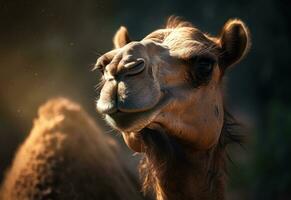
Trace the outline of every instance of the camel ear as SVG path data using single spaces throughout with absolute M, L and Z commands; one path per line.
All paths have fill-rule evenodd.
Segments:
M 238 62 L 245 56 L 248 51 L 250 47 L 250 35 L 248 29 L 244 23 L 240 20 L 236 19 L 232 19 L 227 22 L 224 26 L 221 32 L 220 37 L 219 39 L 222 50 L 222 54 L 220 60 L 220 64 L 224 69 Z
M 130 42 L 129 35 L 126 27 L 122 26 L 121 26 L 115 34 L 114 38 L 113 39 L 114 47 L 116 48 L 120 48 L 124 46 Z

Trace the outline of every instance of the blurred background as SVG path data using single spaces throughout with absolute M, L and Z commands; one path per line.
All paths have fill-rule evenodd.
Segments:
M 9 165 L 17 148 L 25 138 L 31 129 L 33 120 L 37 114 L 37 108 L 49 98 L 60 96 L 68 97 L 82 104 L 89 113 L 101 124 L 99 115 L 95 112 L 95 99 L 97 95 L 95 87 L 99 79 L 99 74 L 91 71 L 92 66 L 100 54 L 104 53 L 112 48 L 112 37 L 121 24 L 127 26 L 132 39 L 141 39 L 150 32 L 164 25 L 168 16 L 173 15 L 181 16 L 190 21 L 200 29 L 213 35 L 218 34 L 225 21 L 231 18 L 241 18 L 248 26 L 252 35 L 252 47 L 248 56 L 239 64 L 228 73 L 226 80 L 226 100 L 229 108 L 236 117 L 250 129 L 247 133 L 248 143 L 242 147 L 233 147 L 232 154 L 233 164 L 230 164 L 228 193 L 229 199 L 283 200 L 290 199 L 291 189 L 291 83 L 290 49 L 291 45 L 291 5 L 289 0 L 259 0 L 255 1 L 237 0 L 210 1 L 200 0 L 167 0 L 128 1 L 96 0 L 76 1 L 0 0 L 0 182 L 5 171 Z M 115 138 L 120 139 L 116 134 L 112 134 Z

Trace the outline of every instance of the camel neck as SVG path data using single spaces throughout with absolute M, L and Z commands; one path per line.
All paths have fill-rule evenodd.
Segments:
M 151 131 L 147 131 L 147 133 L 143 136 L 145 143 L 148 147 L 146 150 L 145 157 L 141 164 L 140 170 L 142 175 L 144 178 L 144 188 L 147 189 L 152 188 L 156 194 L 157 200 L 182 200 L 186 199 L 201 200 L 224 200 L 224 180 L 225 176 L 224 169 L 224 150 L 217 145 L 208 150 L 200 151 L 194 151 L 172 138 L 169 138 L 166 134 L 158 133 Z

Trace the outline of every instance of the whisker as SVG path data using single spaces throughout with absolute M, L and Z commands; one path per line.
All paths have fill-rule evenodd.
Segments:
M 99 57 L 103 55 L 104 53 L 99 52 L 95 51 L 93 53 L 98 56 L 99 56 Z
M 96 91 L 97 91 L 104 86 L 105 82 L 106 81 L 102 78 L 101 78 L 100 82 L 95 85 L 94 87 Z

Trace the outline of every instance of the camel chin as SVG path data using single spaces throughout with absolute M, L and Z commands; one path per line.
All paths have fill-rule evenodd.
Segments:
M 144 109 L 141 108 L 142 111 L 132 112 L 126 112 L 118 111 L 113 113 L 107 114 L 105 114 L 105 119 L 108 124 L 115 129 L 119 131 L 124 133 L 133 132 L 139 132 L 146 127 L 151 124 L 154 124 L 160 113 L 163 109 L 165 107 L 171 102 L 171 97 L 164 91 L 163 91 L 160 99 L 155 105 L 150 108 Z
M 109 114 L 105 115 L 105 119 L 110 126 L 123 133 L 135 132 L 135 133 L 139 132 L 153 122 L 156 117 L 158 113 L 156 110 L 147 110 L 149 111 L 134 113 L 129 113 L 119 112 L 108 115 Z

